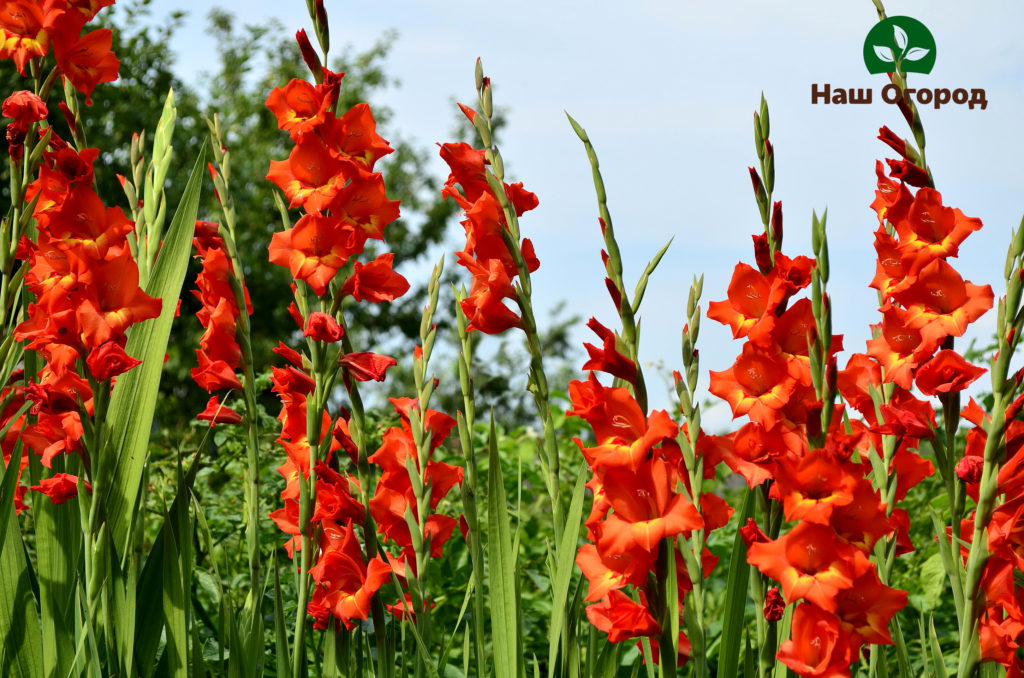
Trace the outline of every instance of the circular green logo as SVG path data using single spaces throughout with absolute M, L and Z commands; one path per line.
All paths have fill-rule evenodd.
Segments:
M 885 19 L 876 24 L 867 35 L 864 45 L 864 60 L 869 73 L 894 73 L 898 69 L 904 72 L 930 73 L 934 65 L 936 54 L 935 40 L 927 27 L 916 19 L 906 16 L 896 16 Z

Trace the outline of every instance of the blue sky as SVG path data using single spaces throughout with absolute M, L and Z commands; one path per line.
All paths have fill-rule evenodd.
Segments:
M 874 272 L 872 233 L 878 222 L 869 208 L 875 184 L 874 163 L 888 148 L 874 138 L 881 124 L 908 133 L 896 108 L 878 100 L 885 76 L 869 76 L 860 57 L 865 36 L 877 20 L 871 0 L 821 0 L 689 2 L 526 1 L 491 3 L 434 0 L 344 3 L 327 1 L 333 45 L 369 46 L 389 28 L 399 31 L 387 68 L 402 84 L 384 97 L 396 113 L 390 129 L 425 146 L 448 140 L 454 115 L 452 97 L 471 93 L 474 59 L 481 57 L 495 87 L 495 104 L 509 109 L 503 149 L 507 174 L 538 194 L 541 206 L 522 220 L 523 233 L 534 240 L 541 264 L 533 283 L 541 309 L 566 299 L 572 312 L 612 325 L 615 315 L 603 287 L 597 214 L 586 156 L 563 114 L 567 110 L 587 129 L 599 154 L 629 281 L 637 278 L 648 258 L 670 238 L 676 239 L 652 280 L 642 311 L 642 359 L 679 368 L 679 339 L 689 281 L 696 272 L 705 274 L 704 301 L 722 299 L 735 262 L 753 260 L 749 236 L 761 228 L 746 169 L 755 162 L 750 118 L 762 91 L 769 101 L 776 158 L 776 196 L 784 204 L 787 254 L 808 253 L 811 211 L 828 207 L 835 331 L 846 334 L 846 346 L 860 351 L 877 314 L 874 292 L 866 287 Z M 1019 114 L 1024 108 L 1024 51 L 1019 30 L 1024 24 L 1024 4 L 1010 1 L 890 0 L 888 14 L 913 16 L 930 27 L 938 46 L 933 73 L 913 78 L 915 84 L 936 88 L 985 88 L 988 109 L 951 105 L 924 109 L 928 159 L 945 202 L 982 219 L 986 227 L 964 243 L 957 268 L 975 284 L 991 283 L 998 295 L 1008 234 L 1024 212 L 1024 141 Z M 179 69 L 190 80 L 206 68 L 211 46 L 202 29 L 208 3 L 191 0 L 155 0 L 155 14 L 183 8 L 191 17 L 175 43 Z M 219 5 L 256 24 L 274 16 L 291 32 L 309 25 L 304 2 L 224 1 Z M 701 324 L 702 371 L 727 369 L 740 349 L 727 330 L 710 321 Z M 874 88 L 874 104 L 858 106 L 811 105 L 811 85 L 827 83 L 835 87 Z M 667 390 L 649 375 L 653 406 L 667 406 Z M 729 415 L 723 405 L 704 416 L 710 427 L 725 425 Z M 993 313 L 978 322 L 975 334 L 992 333 Z M 581 322 L 579 340 L 591 340 Z M 438 159 L 436 174 L 447 171 Z

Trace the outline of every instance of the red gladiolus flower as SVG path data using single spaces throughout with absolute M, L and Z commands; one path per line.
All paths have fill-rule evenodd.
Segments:
M 940 351 L 917 371 L 916 382 L 918 386 L 924 394 L 934 396 L 943 393 L 962 391 L 987 371 L 968 363 L 954 350 L 947 349 Z
M 133 368 L 142 362 L 127 354 L 119 343 L 115 341 L 110 341 L 90 351 L 85 363 L 93 377 L 100 381 L 111 379 Z
M 51 477 L 41 480 L 39 485 L 31 486 L 29 489 L 40 492 L 48 496 L 53 504 L 61 504 L 72 498 L 77 497 L 77 487 L 78 477 L 65 473 L 58 473 Z M 84 484 L 87 491 L 91 491 L 91 486 L 87 481 Z
M 338 157 L 352 160 L 367 170 L 372 170 L 376 160 L 394 151 L 388 142 L 376 134 L 376 124 L 369 105 L 365 103 L 358 103 L 347 111 L 341 118 L 329 117 L 325 122 L 323 134 L 330 147 L 332 153 Z
M 873 566 L 860 550 L 842 540 L 828 527 L 808 522 L 801 522 L 787 534 L 772 542 L 754 543 L 748 549 L 747 561 L 780 583 L 786 599 L 792 601 L 802 598 L 829 612 L 834 612 L 838 606 L 837 593 L 851 587 L 854 580 Z
M 393 270 L 393 253 L 389 252 L 378 256 L 371 262 L 365 265 L 359 262 L 355 263 L 352 275 L 348 278 L 340 291 L 341 296 L 352 296 L 357 301 L 368 301 L 372 303 L 389 302 L 404 295 L 410 288 L 408 281 L 401 275 Z
M 579 550 L 575 562 L 588 581 L 587 601 L 599 601 L 612 591 L 621 589 L 628 585 L 641 586 L 646 582 L 648 575 L 655 563 L 657 554 L 638 550 L 631 552 L 612 555 L 603 553 L 593 544 L 584 544 Z
M 362 251 L 365 241 L 352 224 L 341 222 L 336 218 L 315 214 L 306 214 L 292 228 L 273 234 L 269 248 L 271 262 L 289 268 L 293 277 L 308 283 L 318 297 L 326 292 L 327 286 L 352 255 Z
M 770 279 L 759 271 L 744 263 L 739 263 L 734 270 L 728 289 L 728 299 L 724 301 L 713 301 L 708 304 L 707 316 L 731 327 L 734 338 L 745 337 L 756 324 L 763 319 L 772 322 L 774 316 L 773 311 L 785 296 L 785 288 L 780 285 L 772 285 Z
M 598 547 L 602 552 L 612 555 L 629 551 L 637 547 L 649 553 L 656 549 L 661 539 L 673 537 L 684 532 L 704 527 L 704 521 L 696 508 L 685 495 L 673 492 L 679 475 L 675 465 L 656 457 L 641 465 L 635 474 L 631 469 L 610 467 L 603 474 L 605 495 L 613 511 L 604 522 Z
M 32 124 L 45 119 L 48 112 L 45 103 L 35 94 L 26 90 L 22 90 L 13 93 L 5 99 L 2 105 L 2 113 L 4 117 L 13 118 L 11 125 L 22 131 L 27 131 Z
M 324 141 L 315 135 L 305 135 L 295 146 L 286 161 L 271 161 L 270 168 L 266 178 L 280 187 L 290 202 L 290 207 L 303 206 L 310 214 L 317 214 L 328 205 L 345 185 L 347 179 L 352 170 L 346 168 L 346 163 L 333 155 Z
M 800 676 L 828 678 L 846 678 L 850 676 L 849 665 L 854 657 L 849 636 L 840 626 L 840 621 L 836 616 L 807 603 L 802 603 L 796 607 L 791 624 L 791 638 L 782 643 L 777 658 Z
M 859 643 L 882 644 L 893 644 L 888 628 L 891 618 L 907 605 L 907 592 L 891 588 L 882 584 L 875 569 L 871 569 L 853 581 L 853 586 L 840 594 L 836 613 L 842 621 L 844 627 L 849 627 L 855 633 Z
M 397 364 L 395 358 L 370 352 L 357 352 L 344 355 L 338 361 L 350 375 L 358 381 L 367 381 L 371 380 L 383 382 L 388 368 Z
M 138 286 L 138 267 L 128 251 L 98 265 L 94 273 L 94 285 L 91 290 L 93 294 L 83 300 L 76 312 L 82 331 L 84 341 L 87 346 L 97 346 L 114 337 L 122 336 L 130 325 L 159 316 L 161 309 L 161 300 L 145 294 Z
M 740 356 L 730 369 L 720 372 L 711 371 L 710 392 L 727 401 L 731 406 L 734 417 L 747 414 L 751 420 L 771 429 L 779 419 L 779 411 L 786 405 L 796 386 L 796 378 L 799 368 L 777 354 L 773 354 L 750 343 L 745 343 Z
M 657 410 L 646 418 L 627 388 L 617 387 L 605 388 L 592 372 L 587 382 L 574 381 L 569 383 L 569 394 L 574 409 L 567 411 L 567 416 L 577 416 L 586 420 L 593 430 L 597 444 L 593 447 L 583 447 L 581 442 L 576 440 L 590 466 L 595 470 L 614 467 L 624 467 L 637 470 L 655 445 L 663 440 L 675 437 L 679 429 L 665 411 Z
M 54 53 L 59 67 L 75 88 L 86 96 L 86 105 L 92 105 L 91 95 L 97 85 L 103 82 L 117 81 L 120 62 L 111 50 L 112 42 L 112 33 L 110 29 L 99 29 L 78 36 L 78 26 L 76 21 L 68 28 L 74 34 L 61 31 L 54 34 Z M 60 22 L 57 27 L 63 27 L 66 22 Z
M 618 350 L 616 334 L 600 323 L 595 318 L 591 318 L 586 325 L 597 334 L 602 341 L 601 349 L 584 342 L 584 347 L 591 358 L 581 367 L 585 371 L 595 370 L 605 372 L 631 383 L 635 383 L 637 373 L 636 364 Z
M 586 614 L 589 621 L 598 629 L 608 634 L 609 641 L 615 643 L 637 637 L 652 637 L 661 634 L 660 626 L 644 605 L 638 604 L 620 591 L 611 591 L 602 602 L 586 607 Z
M 303 335 L 317 341 L 332 343 L 339 341 L 343 335 L 343 330 L 335 318 L 329 314 L 318 311 L 313 311 L 307 320 L 307 323 Z
M 332 103 L 322 92 L 318 92 L 315 86 L 304 80 L 293 79 L 283 88 L 274 88 L 266 100 L 266 106 L 275 114 L 280 129 L 291 132 L 294 140 L 303 134 L 311 131 L 323 123 Z
M 982 224 L 979 219 L 966 217 L 960 210 L 943 206 L 940 192 L 925 186 L 917 192 L 906 217 L 894 223 L 899 237 L 900 249 L 904 259 L 921 261 L 925 264 L 935 259 L 957 256 L 959 246 L 971 233 L 980 229 Z
M 25 66 L 31 58 L 45 56 L 49 49 L 51 31 L 55 22 L 65 10 L 54 4 L 48 5 L 31 0 L 6 0 L 0 10 L 0 59 L 12 59 L 20 75 L 25 76 Z
M 243 422 L 242 416 L 230 408 L 220 403 L 218 397 L 212 396 L 209 400 L 205 409 L 195 417 L 200 420 L 209 421 L 211 427 L 218 423 L 235 424 L 239 424 Z
M 763 608 L 763 616 L 769 622 L 773 623 L 778 621 L 782 618 L 786 604 L 778 588 L 773 586 L 768 589 L 765 596 L 765 600 Z
M 354 627 L 353 620 L 366 619 L 369 612 L 370 601 L 373 595 L 389 577 L 392 568 L 380 558 L 375 556 L 368 564 L 364 562 L 359 545 L 355 538 L 354 529 L 342 529 L 344 535 L 339 545 L 325 552 L 315 566 L 309 570 L 317 585 L 312 601 L 327 609 L 349 629 Z
M 243 385 L 230 365 L 222 360 L 212 360 L 203 349 L 196 349 L 198 367 L 190 369 L 190 374 L 199 386 L 208 392 L 227 389 L 241 389 Z
M 785 517 L 788 521 L 802 520 L 827 525 L 835 507 L 852 503 L 857 486 L 863 482 L 863 472 L 852 463 L 822 449 L 817 449 L 798 459 L 787 457 L 780 458 L 776 465 L 776 484 L 772 487 L 773 496 L 782 498 Z
M 991 286 L 977 286 L 963 280 L 959 273 L 943 260 L 938 259 L 921 270 L 915 283 L 895 295 L 895 299 L 907 309 L 906 322 L 908 327 L 920 330 L 924 340 L 939 343 L 947 336 L 962 336 L 968 325 L 992 307 L 993 295 Z

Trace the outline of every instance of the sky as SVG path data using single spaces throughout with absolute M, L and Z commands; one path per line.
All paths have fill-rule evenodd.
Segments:
M 542 265 L 534 276 L 535 303 L 543 312 L 563 299 L 582 318 L 576 339 L 594 340 L 583 324 L 592 315 L 611 327 L 618 321 L 603 284 L 596 203 L 586 154 L 564 116 L 567 111 L 587 130 L 599 155 L 629 286 L 660 246 L 674 240 L 650 283 L 641 313 L 641 361 L 668 370 L 681 369 L 680 342 L 688 287 L 695 273 L 705 275 L 703 302 L 722 299 L 737 261 L 754 262 L 750 235 L 762 230 L 746 167 L 756 164 L 751 119 L 763 91 L 769 103 L 776 160 L 776 198 L 784 202 L 786 254 L 809 254 L 811 213 L 828 209 L 834 330 L 845 335 L 846 348 L 861 351 L 878 316 L 876 294 L 866 286 L 874 273 L 873 231 L 878 223 L 869 206 L 875 186 L 875 160 L 892 154 L 875 138 L 882 124 L 905 136 L 909 133 L 897 108 L 879 100 L 885 76 L 869 75 L 862 60 L 863 40 L 877 19 L 871 0 L 728 0 L 704 2 L 522 0 L 514 3 L 419 0 L 345 3 L 327 0 L 333 51 L 346 44 L 365 50 L 391 28 L 398 34 L 385 66 L 401 84 L 381 97 L 396 112 L 387 130 L 426 147 L 450 140 L 456 97 L 470 97 L 477 56 L 493 83 L 495 105 L 508 110 L 502 150 L 507 176 L 538 194 L 541 206 L 521 219 L 522 233 L 533 240 Z M 889 16 L 910 15 L 926 24 L 937 42 L 935 67 L 929 75 L 912 75 L 911 87 L 985 89 L 988 108 L 949 104 L 938 110 L 922 106 L 929 164 L 945 202 L 986 224 L 963 245 L 956 266 L 974 284 L 990 284 L 999 296 L 1008 234 L 1024 212 L 1024 136 L 1019 132 L 1024 108 L 1024 49 L 1018 30 L 1024 23 L 1024 3 L 1013 1 L 889 0 Z M 194 0 L 154 0 L 155 15 L 182 8 L 190 15 L 174 43 L 178 69 L 188 82 L 199 83 L 213 46 L 203 30 L 208 3 Z M 222 0 L 218 4 L 249 23 L 277 18 L 289 33 L 311 26 L 303 1 Z M 704 390 L 709 369 L 726 370 L 741 349 L 726 328 L 705 320 L 699 342 Z M 812 105 L 812 84 L 846 88 L 873 88 L 871 105 Z M 649 366 L 647 378 L 653 407 L 668 407 L 668 387 Z M 706 428 L 724 427 L 731 416 L 723 403 L 704 414 Z M 989 338 L 995 323 L 992 311 L 971 332 Z M 443 177 L 448 170 L 438 158 L 431 170 Z M 406 276 L 426 276 L 427 270 L 413 269 Z

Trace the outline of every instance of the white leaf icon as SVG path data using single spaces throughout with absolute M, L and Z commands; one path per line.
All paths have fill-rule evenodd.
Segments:
M 906 50 L 908 43 L 908 37 L 906 33 L 903 29 L 896 25 L 893 25 L 895 41 L 900 50 Z
M 904 57 L 905 60 L 910 61 L 917 61 L 922 59 L 928 55 L 930 51 L 929 49 L 916 47 L 909 50 Z
M 873 45 L 874 51 L 877 57 L 883 61 L 892 63 L 894 60 L 891 48 L 877 45 Z

